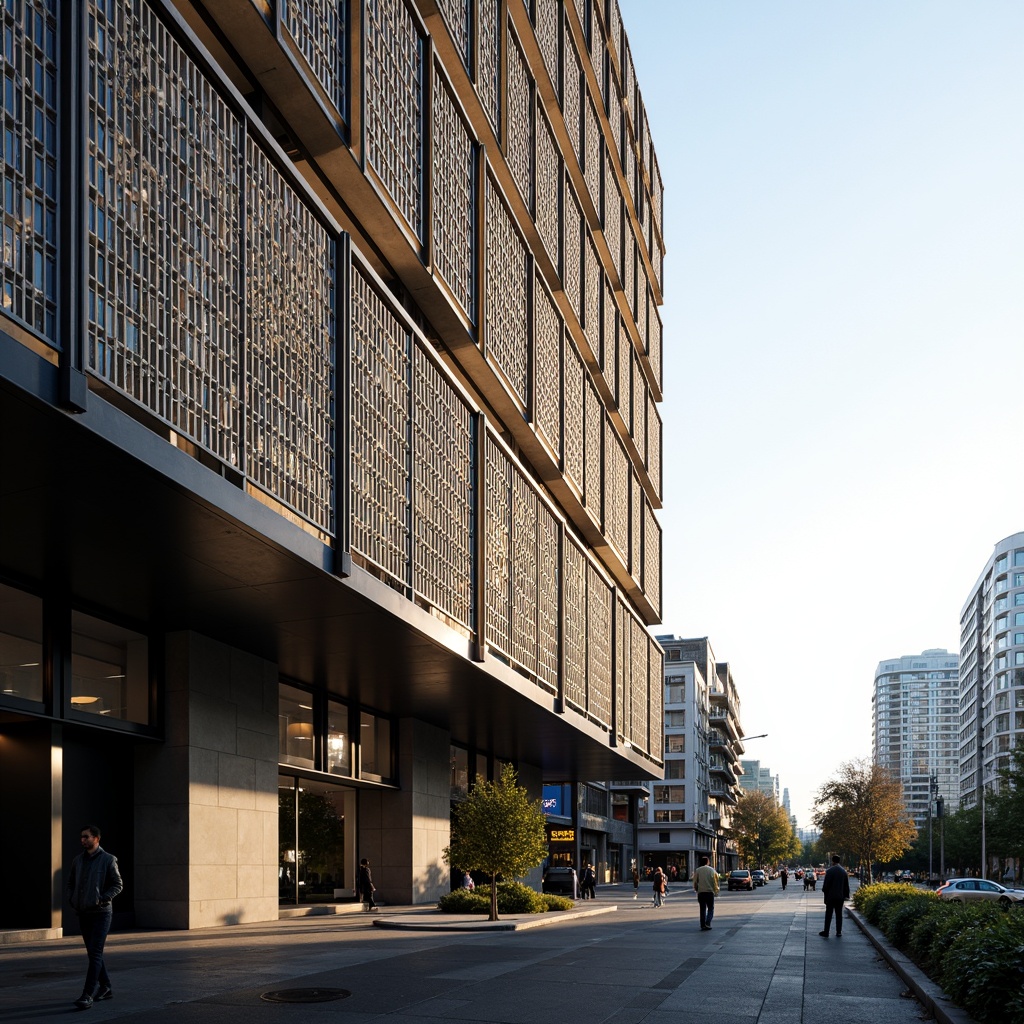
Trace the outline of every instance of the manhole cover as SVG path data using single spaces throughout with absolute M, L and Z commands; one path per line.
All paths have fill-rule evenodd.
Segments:
M 332 988 L 295 988 L 262 993 L 260 997 L 264 1001 L 280 1003 L 315 1003 L 339 1000 L 348 997 L 351 993 L 347 990 Z

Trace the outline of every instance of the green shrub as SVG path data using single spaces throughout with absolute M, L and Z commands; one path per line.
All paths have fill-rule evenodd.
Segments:
M 438 910 L 445 913 L 488 913 L 490 908 L 489 897 L 485 898 L 480 894 L 479 890 L 469 890 L 460 888 L 442 896 L 438 902 Z
M 981 1024 L 1024 1024 L 1024 914 L 996 912 L 994 917 L 986 912 L 959 933 L 943 958 L 939 980 L 946 993 Z
M 971 923 L 971 913 L 962 906 L 943 899 L 936 899 L 912 927 L 906 948 L 913 959 L 929 973 L 937 973 L 942 959 L 956 935 Z
M 575 905 L 573 900 L 566 897 L 553 894 L 542 894 L 541 898 L 545 902 L 547 911 L 565 911 L 573 909 Z
M 855 909 L 864 915 L 871 924 L 878 926 L 886 906 L 892 903 L 898 903 L 920 895 L 923 891 L 911 885 L 902 883 L 877 883 L 869 886 L 860 886 L 854 895 L 853 900 Z
M 899 949 L 905 949 L 909 943 L 910 937 L 914 928 L 938 901 L 934 893 L 916 890 L 914 895 L 906 898 L 894 897 L 881 902 L 880 924 L 889 941 Z

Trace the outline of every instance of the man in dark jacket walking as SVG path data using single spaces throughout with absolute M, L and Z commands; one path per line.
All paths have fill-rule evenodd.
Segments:
M 832 865 L 825 873 L 823 881 L 823 895 L 826 909 L 824 930 L 819 933 L 822 937 L 828 937 L 833 915 L 835 915 L 837 937 L 841 937 L 843 920 L 842 914 L 844 902 L 850 898 L 849 878 L 847 872 L 840 866 L 840 857 L 835 855 L 831 857 Z
M 370 864 L 367 858 L 363 858 L 360 863 L 357 875 L 357 889 L 362 899 L 367 905 L 367 909 L 372 911 L 377 909 L 374 897 L 375 889 L 372 878 Z
M 74 1004 L 80 1009 L 88 1009 L 97 1001 L 112 998 L 112 991 L 104 960 L 104 944 L 110 929 L 112 914 L 111 901 L 122 891 L 123 885 L 115 857 L 102 849 L 99 844 L 101 833 L 96 825 L 88 825 L 81 828 L 80 840 L 82 852 L 75 857 L 68 875 L 65 888 L 68 901 L 77 914 L 89 962 L 83 993 Z

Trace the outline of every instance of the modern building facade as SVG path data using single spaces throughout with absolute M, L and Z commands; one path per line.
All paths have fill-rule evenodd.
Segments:
M 617 0 L 66 0 L 27 0 L 4 7 L 3 302 L 0 308 L 0 813 L 19 824 L 20 882 L 0 911 L 5 934 L 57 934 L 64 925 L 60 880 L 82 822 L 98 822 L 128 881 L 116 909 L 141 927 L 193 927 L 276 918 L 283 908 L 351 899 L 356 861 L 367 855 L 386 902 L 430 903 L 450 885 L 443 859 L 452 802 L 509 762 L 538 799 L 545 781 L 661 775 L 663 655 L 648 630 L 661 614 L 661 401 L 662 184 Z
M 880 662 L 876 668 L 872 700 L 873 761 L 886 769 L 902 784 L 904 804 L 920 830 L 926 829 L 929 816 L 935 814 L 935 802 L 940 796 L 951 813 L 959 807 L 959 656 L 944 649 L 930 649 L 920 653 Z
M 742 774 L 739 781 L 742 789 L 746 791 L 756 791 L 761 792 L 768 796 L 779 806 L 783 806 L 779 776 L 772 774 L 770 768 L 763 766 L 759 760 L 741 759 Z
M 999 792 L 998 770 L 1007 764 L 1010 751 L 1024 743 L 1024 531 L 997 542 L 960 613 L 959 785 L 960 805 L 968 809 L 982 803 L 982 786 L 990 793 Z

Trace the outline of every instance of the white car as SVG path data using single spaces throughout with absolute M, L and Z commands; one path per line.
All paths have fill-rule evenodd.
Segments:
M 996 901 L 1002 906 L 1007 907 L 1013 904 L 1024 903 L 1024 890 L 1010 889 L 992 881 L 976 878 L 953 878 L 947 880 L 936 892 L 939 897 L 956 902 L 966 903 L 980 901 Z

